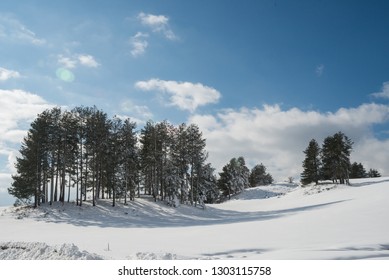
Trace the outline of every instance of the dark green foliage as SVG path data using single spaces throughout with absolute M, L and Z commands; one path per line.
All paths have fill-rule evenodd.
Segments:
M 253 187 L 267 185 L 269 185 L 273 183 L 273 178 L 270 174 L 266 172 L 266 168 L 262 163 L 257 165 L 251 170 L 251 172 L 249 178 L 250 186 Z
M 319 146 L 319 145 L 315 139 L 312 139 L 309 143 L 308 147 L 307 148 L 304 152 L 305 156 L 305 158 L 303 162 L 303 171 L 301 175 L 301 182 L 305 185 L 314 182 L 315 182 L 317 185 L 320 178 L 320 171 L 321 163 L 320 156 L 321 150 Z
M 87 198 L 87 193 L 90 193 L 94 206 L 97 199 L 106 195 L 113 198 L 114 202 L 118 187 L 123 178 L 118 174 L 124 164 L 122 155 L 126 155 L 127 161 L 132 160 L 128 158 L 129 154 L 121 151 L 122 147 L 121 136 L 125 124 L 130 125 L 131 129 L 135 129 L 135 124 L 128 121 L 109 120 L 106 114 L 94 107 L 77 107 L 70 112 L 55 108 L 45 111 L 36 118 L 24 140 L 16 166 L 17 171 L 11 188 L 9 188 L 9 193 L 20 199 L 26 200 L 34 197 L 35 207 L 41 203 L 57 201 L 65 202 L 67 189 L 67 201 L 69 201 L 72 187 L 76 187 L 76 200 L 79 205 Z M 133 139 L 126 142 L 128 149 L 135 149 L 137 139 L 133 133 Z
M 352 179 L 359 178 L 366 178 L 367 176 L 366 170 L 365 170 L 364 166 L 360 163 L 354 162 L 351 166 L 350 174 L 350 178 Z
M 351 165 L 350 160 L 350 156 L 352 149 L 353 143 L 343 132 L 339 132 L 325 138 L 321 150 L 315 139 L 312 139 L 304 153 L 306 156 L 303 162 L 303 172 L 301 175 L 301 180 L 303 184 L 308 184 L 312 182 L 318 183 L 319 180 L 332 180 L 341 184 L 349 183 L 349 178 L 363 178 L 365 175 L 364 165 L 355 163 Z
M 155 200 L 175 201 L 179 197 L 182 203 L 189 202 L 194 205 L 200 204 L 204 206 L 204 202 L 214 202 L 218 196 L 214 169 L 205 162 L 208 155 L 205 149 L 206 143 L 198 126 L 193 124 L 176 127 L 166 121 L 158 123 L 148 122 L 140 134 L 140 147 L 136 130 L 136 124 L 128 119 L 123 120 L 117 117 L 111 119 L 102 111 L 94 107 L 78 107 L 69 112 L 56 108 L 45 111 L 33 122 L 20 150 L 20 155 L 16 164 L 17 174 L 13 176 L 13 183 L 9 190 L 10 194 L 23 201 L 34 200 L 34 206 L 47 202 L 70 200 L 70 192 L 75 193 L 77 206 L 90 197 L 94 206 L 99 198 L 110 198 L 114 207 L 118 198 L 123 198 L 126 204 L 128 196 L 133 201 L 137 192 L 139 197 L 142 187 L 145 194 L 153 195 Z
M 237 158 L 232 158 L 229 163 L 224 166 L 221 173 L 219 173 L 220 177 L 218 181 L 218 187 L 224 196 L 228 197 L 230 199 L 232 194 L 236 194 L 240 192 L 244 189 L 250 186 L 249 180 L 250 172 L 246 165 L 243 157 Z
M 381 175 L 378 170 L 374 169 L 370 169 L 368 173 L 367 172 L 367 177 L 372 178 L 381 177 Z
M 325 138 L 322 149 L 323 175 L 325 179 L 330 179 L 335 182 L 339 181 L 340 184 L 348 183 L 349 176 L 351 164 L 350 163 L 350 156 L 352 149 L 353 142 L 345 135 L 341 131 L 331 136 Z

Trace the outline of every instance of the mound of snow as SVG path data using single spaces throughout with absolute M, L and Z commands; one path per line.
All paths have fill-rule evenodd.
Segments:
M 143 260 L 174 260 L 178 259 L 176 255 L 171 253 L 158 254 L 154 253 L 146 252 L 139 252 L 135 255 L 137 256 L 133 258 L 130 257 L 130 259 Z
M 57 246 L 50 246 L 45 243 L 41 242 L 0 242 L 0 260 L 16 260 L 14 259 L 23 260 L 98 260 L 102 258 L 95 254 L 91 254 L 85 251 L 80 251 L 78 247 L 73 244 L 65 244 Z

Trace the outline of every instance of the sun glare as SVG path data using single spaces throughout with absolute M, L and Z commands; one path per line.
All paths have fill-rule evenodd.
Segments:
M 74 75 L 70 70 L 63 68 L 58 68 L 56 72 L 56 76 L 60 79 L 66 82 L 73 82 L 75 80 L 75 76 Z

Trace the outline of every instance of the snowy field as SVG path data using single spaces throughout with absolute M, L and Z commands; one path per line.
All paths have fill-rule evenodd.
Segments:
M 208 205 L 205 210 L 184 205 L 173 209 L 162 202 L 156 203 L 146 197 L 131 202 L 126 206 L 119 203 L 117 207 L 112 207 L 108 201 L 98 201 L 98 205 L 94 207 L 87 203 L 80 207 L 70 204 L 45 205 L 36 210 L 29 208 L 0 208 L 0 259 L 207 259 L 389 259 L 389 178 L 351 180 L 352 186 L 339 186 L 331 184 L 316 186 L 302 187 L 285 183 L 250 189 L 222 204 Z

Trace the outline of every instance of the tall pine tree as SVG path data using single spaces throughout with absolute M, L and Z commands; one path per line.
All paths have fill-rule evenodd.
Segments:
M 332 136 L 325 138 L 324 143 L 322 149 L 322 154 L 323 172 L 326 179 L 330 179 L 341 184 L 350 183 L 348 182 L 351 164 L 350 163 L 350 156 L 352 149 L 353 142 L 342 132 L 338 132 Z
M 319 146 L 319 145 L 315 139 L 312 139 L 304 152 L 305 156 L 305 158 L 303 162 L 303 171 L 301 175 L 301 181 L 303 185 L 309 184 L 313 182 L 317 183 L 318 184 L 320 177 L 321 160 L 320 159 L 321 150 Z

